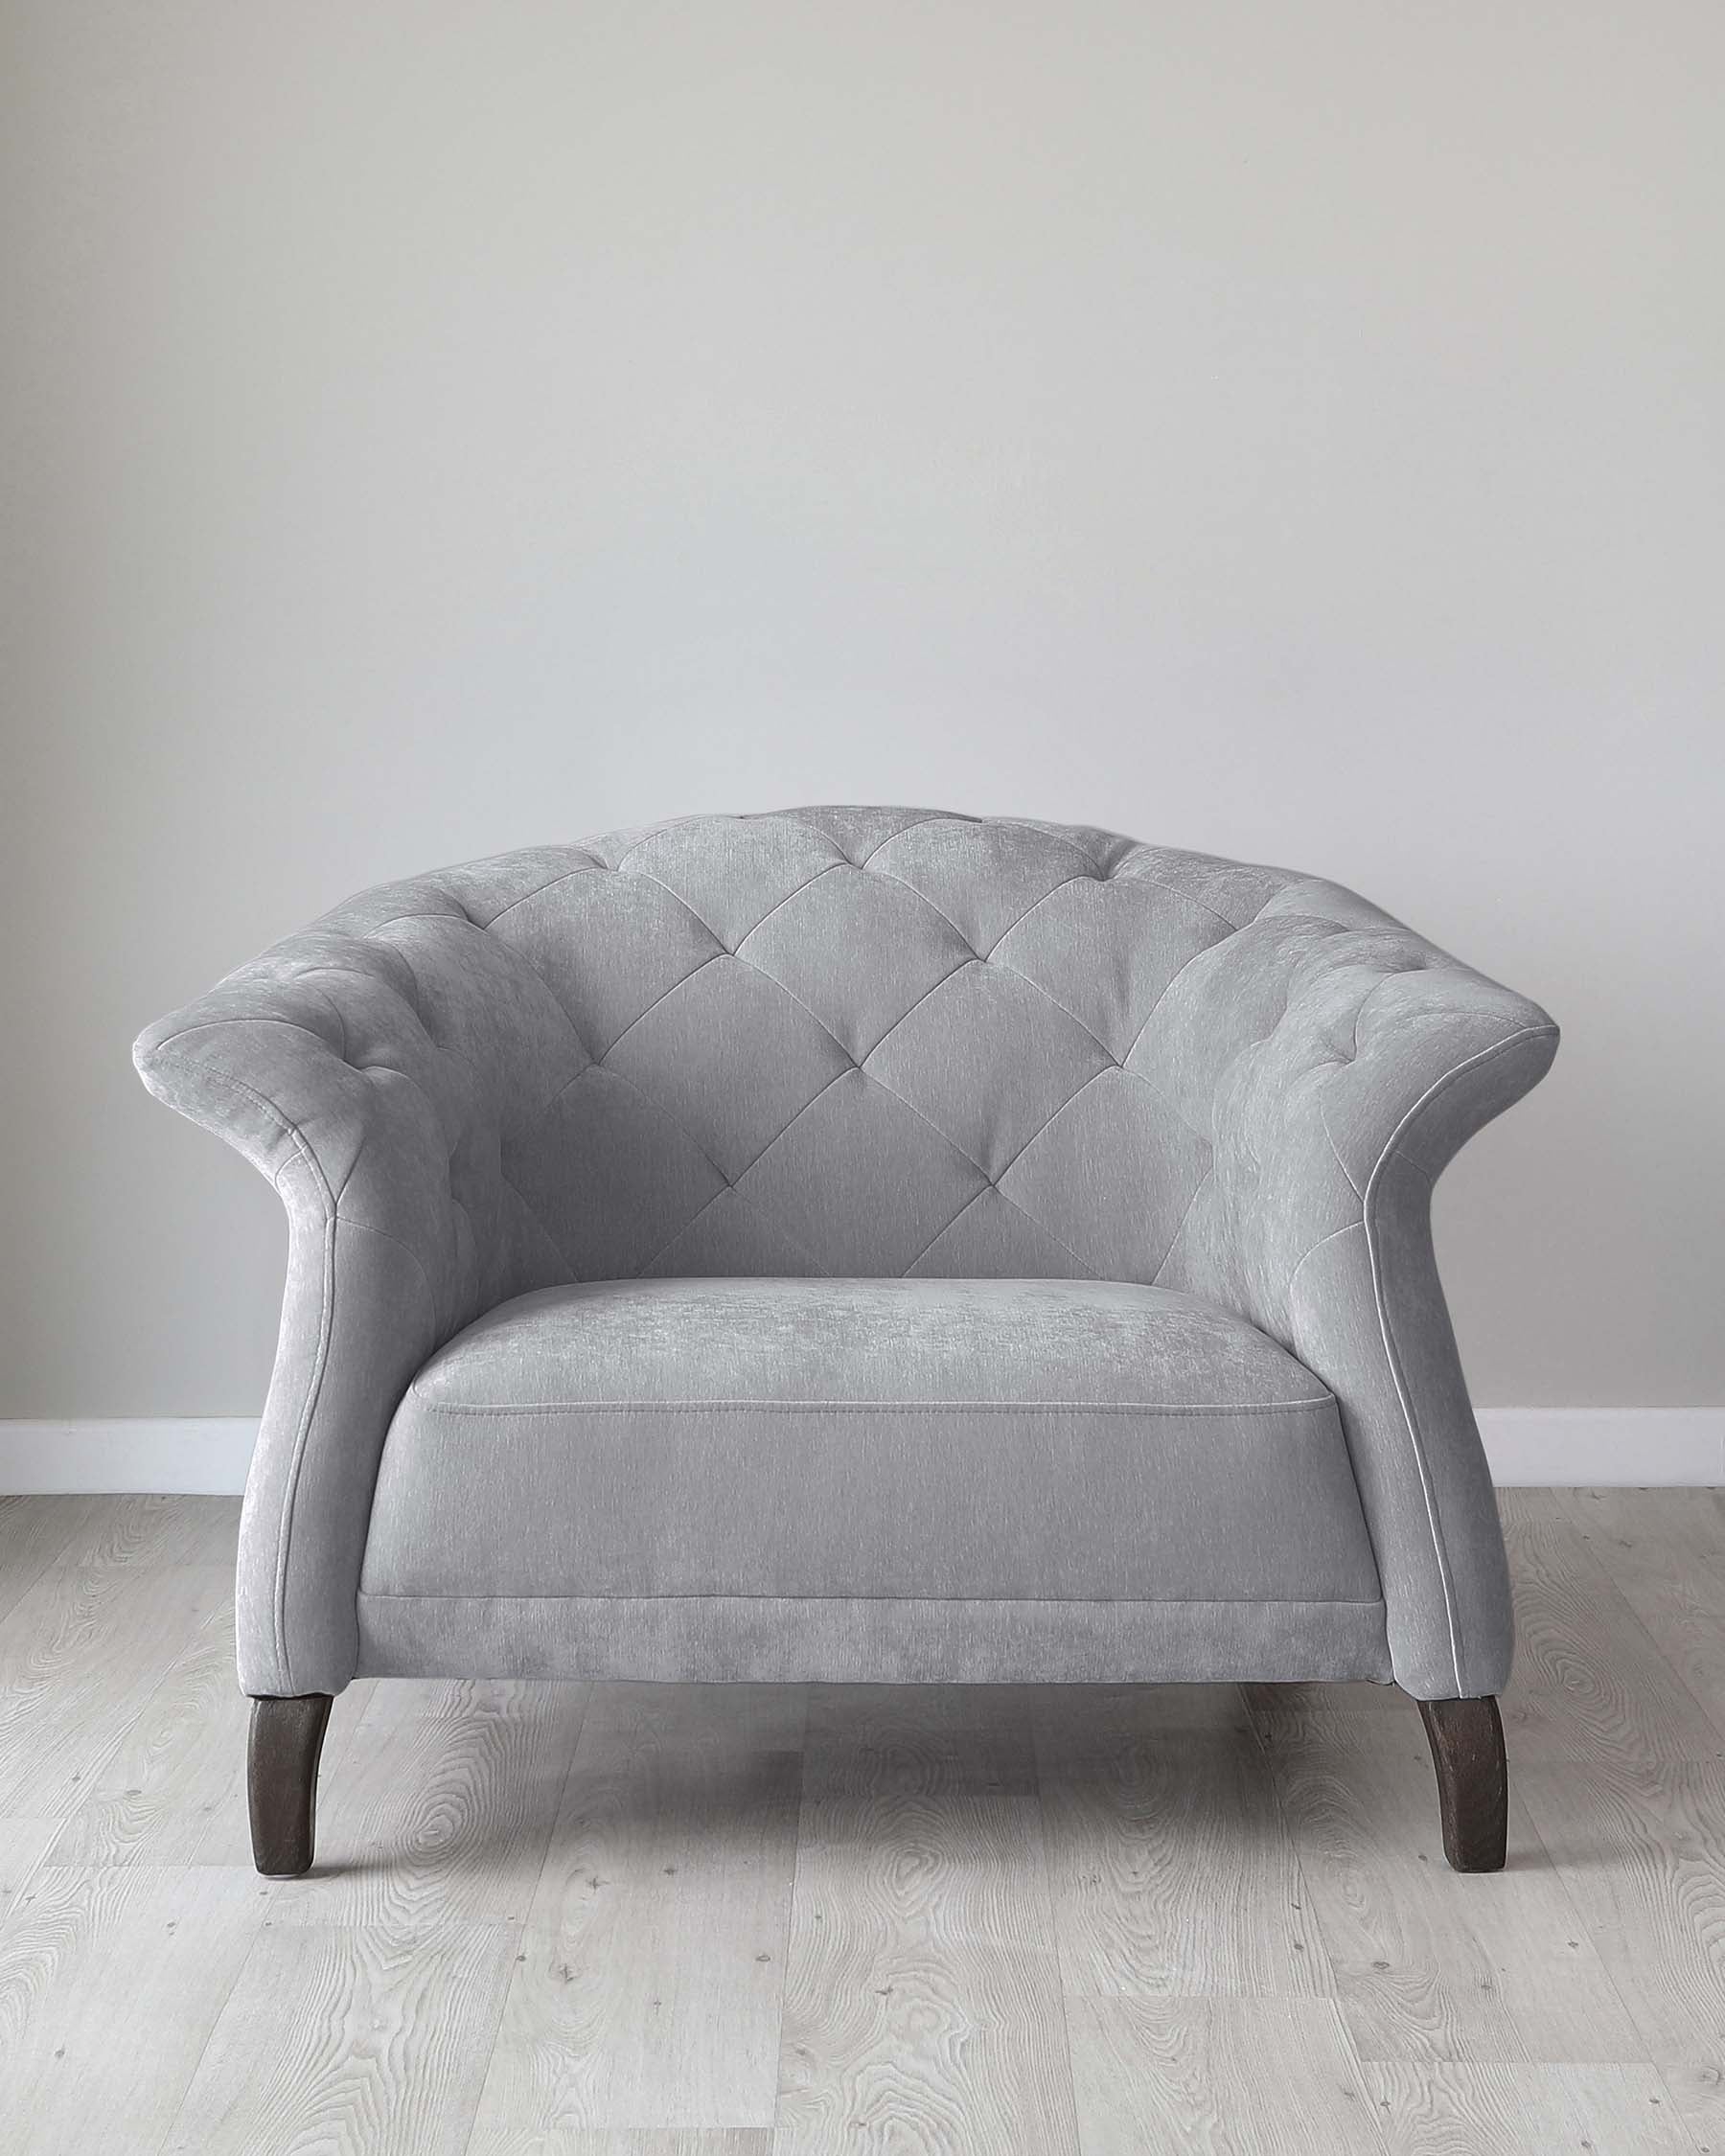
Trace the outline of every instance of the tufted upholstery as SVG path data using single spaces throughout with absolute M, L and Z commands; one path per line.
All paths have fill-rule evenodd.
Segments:
M 1501 1538 L 1429 1249 L 1430 1182 L 1467 1135 L 1538 1079 L 1556 1044 L 1550 1020 L 1335 884 L 1073 828 L 894 809 L 813 809 L 755 817 L 702 817 L 503 857 L 382 887 L 338 908 L 144 1034 L 136 1057 L 150 1089 L 232 1141 L 277 1181 L 293 1227 L 282 1345 L 245 1515 L 241 1596 L 242 1676 L 254 1692 L 335 1688 L 356 1667 L 355 1594 L 382 1436 L 411 1377 L 461 1326 L 508 1298 L 561 1283 L 661 1274 L 1101 1278 L 1180 1289 L 1250 1319 L 1334 1390 L 1385 1587 L 1394 1673 L 1422 1697 L 1496 1689 L 1510 1641 Z

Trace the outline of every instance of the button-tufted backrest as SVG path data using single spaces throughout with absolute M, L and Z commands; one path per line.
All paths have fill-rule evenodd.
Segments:
M 499 1185 L 519 1204 L 516 1258 L 492 1292 L 538 1279 L 638 1274 L 1099 1275 L 1151 1282 L 1163 1273 L 1211 1166 L 1204 1044 L 1182 1037 L 1173 988 L 1186 969 L 1248 926 L 1297 881 L 1281 872 L 1140 845 L 1097 830 L 904 810 L 813 809 L 747 817 L 706 816 L 475 863 L 367 895 L 319 926 L 401 952 L 418 1013 L 438 1046 L 487 1067 L 487 1096 L 506 1103 L 498 1125 L 467 1132 L 450 1160 L 454 1198 L 492 1208 Z

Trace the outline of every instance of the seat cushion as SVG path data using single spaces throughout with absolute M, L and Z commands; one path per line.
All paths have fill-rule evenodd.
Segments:
M 366 1596 L 777 1597 L 1377 1602 L 1378 1578 L 1333 1397 L 1302 1365 L 1242 1319 L 1188 1296 L 1126 1283 L 1064 1280 L 671 1278 L 586 1283 L 543 1291 L 503 1304 L 450 1341 L 422 1370 L 396 1413 L 381 1460 L 361 1589 Z

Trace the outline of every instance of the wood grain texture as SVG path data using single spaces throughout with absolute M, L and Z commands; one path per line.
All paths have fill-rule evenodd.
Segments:
M 1078 2149 L 1027 1704 L 1010 1689 L 849 1687 L 814 1693 L 811 1708 L 786 1988 L 778 2156 L 914 2149 L 918 2156 L 965 2156 L 970 2150 L 1023 2149 L 1057 2156 Z
M 271 1921 L 379 1925 L 396 1934 L 424 1925 L 482 1922 L 523 1923 L 532 1903 L 586 1705 L 586 1686 L 554 1684 L 455 1683 L 433 1686 L 380 1681 L 349 1737 L 338 1770 L 327 1765 L 320 1778 L 316 1868 L 309 1878 L 286 1884 L 271 1897 Z
M 357 1927 L 264 1924 L 213 2030 L 165 2145 L 171 2156 L 207 2156 L 212 2149 L 243 2151 L 245 2156 L 461 2156 L 514 1961 L 516 1934 L 499 1926 L 455 1926 L 395 1935 L 382 1926 Z
M 68 1816 L 82 1800 L 86 1784 L 104 1768 L 146 1698 L 205 1625 L 218 1620 L 231 1594 L 231 1574 L 216 1567 L 137 1567 L 123 1556 L 115 1562 L 104 1553 L 80 1566 L 63 1562 L 48 1569 L 0 1623 L 0 1814 Z
M 1474 1876 L 1454 1873 L 1444 1862 L 1432 1774 L 1418 1719 L 1410 1709 L 1405 1718 L 1337 1717 L 1276 1729 L 1265 1737 L 1346 2021 L 1361 2057 L 1372 2059 L 1645 2063 L 1647 2054 L 1566 1889 L 1511 1793 L 1508 1870 Z
M 1629 1491 L 1611 1489 L 1556 1493 L 1564 1516 L 1636 1615 L 1654 1644 L 1706 1711 L 1714 1729 L 1725 1738 L 1725 1492 L 1688 1490 Z
M 1421 2066 L 1368 2064 L 1363 2071 L 1381 2118 L 1389 2156 L 1697 2156 L 1697 2151 L 1658 2074 L 1646 2067 L 1472 2065 L 1442 2063 Z
M 1420 1701 L 1417 1706 L 1427 1733 L 1438 1794 L 1441 1833 L 1446 1861 L 1460 1872 L 1492 1872 L 1503 1869 L 1506 1854 L 1507 1785 L 1504 1732 L 1495 1697 Z
M 1232 1687 L 1193 1687 L 1194 1700 L 1179 1700 L 1180 1687 L 1086 1688 L 1078 1697 L 1041 1702 L 1033 1715 L 1062 1982 L 1068 1992 L 1098 1996 L 1220 1995 L 1313 1997 L 1334 1989 L 1327 1959 L 1307 1914 L 1308 1899 L 1270 1765 L 1240 1697 Z
M 771 2129 L 625 2129 L 580 2131 L 561 2138 L 556 2145 L 559 2156 L 774 2156 L 774 2135 Z
M 13 1904 L 46 1858 L 63 1824 L 58 1819 L 0 1818 L 0 1925 Z
M 1725 1491 L 1717 1488 L 1584 1488 L 1514 1493 L 1513 1504 L 1535 1511 L 1549 1507 L 1570 1523 L 1615 1579 L 1632 1578 L 1704 1565 L 1716 1571 L 1725 1568 Z
M 1518 1646 L 1514 1669 L 1502 1704 L 1513 1775 L 1522 1766 L 1578 1757 L 1644 1769 L 1677 1760 L 1718 1755 L 1721 1733 L 1669 1662 L 1660 1652 L 1597 1557 L 1547 1491 L 1500 1493 L 1515 1592 Z
M 850 1688 L 621 1686 L 569 1687 L 362 1683 L 335 1702 L 325 1755 L 317 1870 L 275 1887 L 250 1874 L 240 1771 L 246 1709 L 230 1677 L 230 1504 L 196 1500 L 22 1501 L 0 1508 L 0 1544 L 27 1573 L 0 1626 L 0 2149 L 36 2156 L 247 2156 L 279 2148 L 368 2156 L 401 2147 L 570 2156 L 1018 2156 L 1184 2148 L 1239 2156 L 1567 2149 L 1725 2152 L 1725 1766 L 1708 1650 L 1722 1515 L 1712 1493 L 1506 1493 L 1531 1625 L 1506 1706 L 1513 1773 L 1508 1871 L 1467 1880 L 1442 1866 L 1436 1793 L 1414 1704 L 1380 1686 Z
M 1264 1727 L 1291 1721 L 1305 1725 L 1316 1714 L 1353 1716 L 1360 1713 L 1405 1715 L 1409 1709 L 1408 1695 L 1393 1684 L 1362 1682 L 1338 1684 L 1248 1683 L 1239 1687 L 1255 1726 Z
M 62 1557 L 75 1538 L 87 1529 L 104 1501 L 97 1498 L 68 1495 L 36 1497 L 0 1496 L 0 1621 L 48 1567 Z
M 86 1568 L 123 1566 L 132 1570 L 190 1566 L 218 1566 L 232 1571 L 236 1558 L 240 1507 L 239 1499 L 191 1496 L 125 1495 L 97 1499 L 83 1529 L 77 1531 L 58 1561 Z
M 247 1750 L 248 1807 L 254 1865 L 259 1873 L 268 1879 L 300 1878 L 310 1870 L 315 1847 L 318 1770 L 334 1696 L 313 1692 L 306 1695 L 258 1697 L 251 1702 Z
M 1725 1760 L 1678 1762 L 1646 1774 L 1626 1771 L 1619 1761 L 1537 1769 L 1523 1777 L 1526 1803 L 1646 2047 L 1698 2137 L 1725 2149 Z
M 261 1927 L 264 1903 L 250 1869 L 125 1868 L 98 1869 L 44 1868 L 25 1885 L 0 1932 L 0 2093 L 6 2148 L 37 2156 L 154 2156 Z
M 1194 2000 L 1069 2000 L 1072 2060 L 1083 2156 L 1144 2156 L 1147 2151 L 1197 2150 L 1205 2156 L 1272 2156 L 1272 2152 L 1323 2152 L 1323 2156 L 1384 2156 L 1378 2119 L 1334 2004 L 1313 2000 L 1224 1998 Z
M 532 1903 L 472 2143 L 472 2156 L 560 2149 L 575 2128 L 770 2127 L 774 2123 L 784 1956 L 794 1856 L 804 1696 L 794 1687 L 621 1686 L 597 1686 L 583 1725 L 539 1889 Z
M 249 1703 L 235 1681 L 232 1605 L 224 1603 L 146 1697 L 104 1768 L 85 1779 L 83 1796 L 57 1834 L 52 1860 L 57 1864 L 251 1865 L 245 1780 Z M 374 1691 L 374 1681 L 362 1680 L 336 1698 L 324 1745 L 322 1776 L 333 1779 Z
M 104 1766 L 87 1778 L 83 1797 L 58 1832 L 53 1860 L 58 1864 L 102 1866 L 131 1862 L 239 1867 L 252 1862 L 245 1810 L 244 1771 L 249 1705 L 235 1680 L 232 1605 L 219 1606 L 150 1692 Z

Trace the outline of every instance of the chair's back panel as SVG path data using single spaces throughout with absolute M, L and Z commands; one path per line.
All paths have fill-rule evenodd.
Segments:
M 702 817 L 472 864 L 376 895 L 392 917 L 330 922 L 392 944 L 412 967 L 426 1019 L 458 1056 L 494 1066 L 491 1092 L 507 1103 L 499 1128 L 465 1137 L 451 1160 L 451 1184 L 519 1201 L 505 1292 L 541 1280 L 638 1274 L 1084 1275 L 1183 1284 L 1179 1241 L 1211 1173 L 1210 1096 L 1229 1051 L 1192 986 L 1295 883 L 1284 873 L 1139 845 L 1096 830 L 905 810 L 812 809 L 752 817 Z M 1247 996 L 1229 1033 L 1274 1026 L 1288 979 L 1286 961 L 1268 968 L 1265 1012 Z

